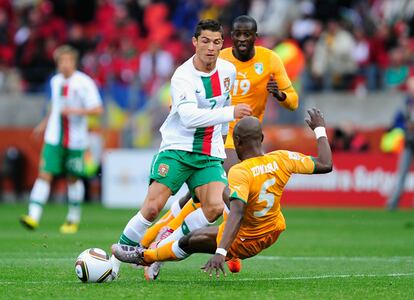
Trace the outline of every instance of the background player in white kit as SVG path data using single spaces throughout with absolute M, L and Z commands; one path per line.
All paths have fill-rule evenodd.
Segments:
M 84 152 L 88 145 L 87 115 L 101 115 L 103 111 L 101 99 L 94 81 L 87 75 L 77 70 L 77 64 L 78 54 L 76 50 L 67 45 L 57 48 L 54 54 L 54 58 L 57 65 L 58 73 L 50 79 L 51 91 L 51 113 L 33 130 L 37 134 L 41 133 L 46 129 L 40 163 L 38 176 L 31 192 L 28 214 L 21 217 L 20 222 L 29 229 L 36 229 L 39 225 L 44 205 L 49 197 L 51 181 L 55 175 L 66 174 L 68 181 L 68 200 L 69 208 L 65 223 L 60 228 L 61 233 L 74 233 L 78 230 L 81 214 L 80 206 L 84 196 L 84 189 L 83 182 L 79 179 L 84 173 Z
M 161 128 L 162 141 L 159 153 L 154 157 L 151 168 L 149 189 L 142 208 L 129 222 L 125 228 L 117 245 L 113 245 L 112 250 L 116 257 L 135 255 L 137 247 L 147 229 L 157 217 L 170 196 L 175 194 L 186 182 L 194 199 L 200 201 L 202 209 L 189 214 L 185 220 L 188 227 L 188 232 L 208 225 L 215 221 L 223 212 L 224 204 L 222 196 L 227 180 L 222 164 L 225 157 L 224 145 L 222 135 L 227 134 L 228 122 L 252 114 L 249 106 L 245 104 L 231 106 L 230 92 L 236 75 L 236 70 L 233 64 L 218 58 L 219 53 L 223 43 L 223 31 L 221 25 L 215 20 L 201 20 L 197 26 L 192 41 L 195 48 L 195 55 L 188 60 L 176 70 L 171 80 L 172 107 L 170 113 Z M 119 262 L 113 257 L 114 273 L 118 272 Z

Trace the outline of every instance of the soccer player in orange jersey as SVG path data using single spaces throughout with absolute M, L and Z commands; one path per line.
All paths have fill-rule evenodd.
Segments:
M 280 201 L 284 188 L 292 174 L 314 174 L 327 173 L 332 170 L 332 153 L 326 135 L 324 118 L 319 110 L 313 109 L 308 111 L 310 118 L 305 121 L 315 133 L 318 145 L 318 157 L 307 156 L 300 153 L 281 150 L 264 154 L 262 148 L 263 134 L 259 118 L 249 117 L 244 118 L 236 124 L 233 134 L 235 150 L 241 162 L 232 167 L 228 176 L 230 191 L 230 212 L 226 221 L 218 227 L 209 227 L 196 230 L 183 237 L 178 241 L 172 241 L 157 249 L 145 249 L 141 247 L 121 247 L 115 244 L 112 249 L 116 257 L 122 261 L 129 263 L 148 265 L 157 261 L 180 260 L 185 258 L 194 253 L 215 253 L 203 268 L 211 276 L 214 270 L 219 277 L 220 270 L 225 274 L 224 265 L 225 261 L 234 258 L 245 259 L 256 255 L 276 242 L 279 236 L 286 228 L 285 220 L 281 211 Z
M 291 83 L 280 57 L 273 51 L 260 46 L 255 46 L 257 35 L 257 23 L 251 16 L 243 15 L 236 18 L 233 22 L 231 36 L 233 46 L 220 51 L 220 57 L 236 65 L 237 76 L 232 89 L 232 104 L 238 104 L 242 103 L 249 104 L 252 109 L 252 115 L 258 118 L 262 122 L 267 101 L 270 95 L 283 107 L 290 110 L 295 110 L 298 106 L 298 96 Z M 191 224 L 187 224 L 185 219 L 188 214 L 199 208 L 199 204 L 192 201 L 189 192 L 185 197 L 174 203 L 170 211 L 151 228 L 147 232 L 140 244 L 148 248 L 153 240 L 166 239 L 158 245 L 174 240 L 179 239 L 182 235 L 188 233 L 185 229 L 192 228 Z M 232 135 L 233 130 L 238 121 L 238 119 L 229 123 L 229 128 L 225 144 L 226 159 L 223 166 L 227 173 L 232 166 L 239 162 L 234 146 Z M 146 278 L 154 278 L 159 271 L 160 265 L 154 264 L 150 269 L 146 268 L 145 273 Z M 228 192 L 223 197 L 228 203 Z M 240 270 L 240 263 L 235 269 Z
M 271 50 L 260 46 L 255 46 L 255 42 L 257 35 L 257 25 L 255 20 L 249 16 L 244 15 L 237 17 L 233 22 L 231 36 L 233 47 L 223 49 L 220 53 L 220 57 L 232 63 L 236 66 L 237 75 L 233 86 L 232 97 L 232 103 L 248 103 L 253 110 L 252 115 L 256 117 L 262 122 L 268 97 L 270 95 L 277 100 L 280 105 L 289 110 L 295 110 L 298 106 L 298 96 L 291 83 L 284 66 L 279 56 Z M 236 120 L 229 123 L 229 130 L 225 145 L 227 158 L 224 164 L 226 171 L 239 161 L 235 151 L 232 134 L 234 127 L 239 120 Z

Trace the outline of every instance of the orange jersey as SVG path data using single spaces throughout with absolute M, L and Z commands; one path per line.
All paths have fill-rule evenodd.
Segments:
M 280 201 L 283 190 L 291 175 L 295 173 L 304 174 L 311 174 L 314 172 L 315 164 L 311 156 L 306 156 L 300 153 L 280 150 L 269 153 L 265 155 L 245 160 L 237 164 L 230 169 L 228 179 L 231 192 L 231 198 L 235 198 L 247 204 L 246 208 L 239 232 L 238 237 L 249 239 L 256 238 L 274 231 L 283 231 L 286 227 L 284 218 L 281 212 Z
M 255 46 L 255 54 L 253 58 L 245 62 L 240 61 L 234 57 L 231 47 L 223 49 L 220 53 L 220 57 L 230 62 L 235 65 L 237 72 L 236 79 L 233 86 L 232 95 L 232 105 L 243 103 L 250 105 L 253 111 L 253 115 L 262 121 L 268 96 L 268 92 L 266 86 L 272 74 L 280 90 L 286 93 L 287 97 L 285 101 L 280 102 L 284 107 L 292 110 L 296 109 L 298 105 L 298 96 L 293 88 L 290 80 L 287 75 L 285 68 L 279 56 L 271 50 L 260 46 Z M 228 136 L 230 137 L 237 120 L 230 123 Z

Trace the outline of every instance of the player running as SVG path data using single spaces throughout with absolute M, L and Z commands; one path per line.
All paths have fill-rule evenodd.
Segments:
M 43 148 L 40 161 L 40 170 L 30 195 L 28 215 L 23 215 L 20 220 L 27 229 L 36 229 L 39 225 L 43 208 L 49 197 L 51 182 L 54 176 L 64 173 L 68 176 L 68 199 L 69 209 L 65 222 L 60 228 L 61 233 L 74 233 L 78 231 L 81 215 L 80 206 L 84 197 L 84 184 L 79 178 L 84 175 L 84 153 L 88 145 L 88 135 L 87 116 L 96 115 L 101 115 L 103 111 L 102 102 L 95 83 L 90 77 L 76 69 L 78 54 L 76 50 L 69 46 L 60 46 L 54 53 L 54 58 L 57 64 L 58 74 L 52 77 L 50 81 L 51 89 L 51 112 L 34 130 L 34 134 L 40 134 L 46 129 Z
M 224 261 L 234 258 L 245 259 L 256 255 L 276 242 L 279 236 L 286 228 L 285 220 L 281 211 L 280 202 L 284 187 L 292 174 L 314 174 L 327 173 L 332 170 L 332 153 L 326 135 L 324 118 L 318 109 L 307 110 L 311 119 L 305 121 L 315 133 L 318 145 L 318 157 L 307 156 L 300 153 L 281 150 L 264 154 L 262 149 L 263 133 L 259 119 L 252 117 L 246 117 L 236 124 L 233 134 L 235 148 L 238 158 L 242 161 L 230 169 L 228 179 L 231 192 L 230 199 L 230 212 L 227 220 L 218 227 L 207 227 L 195 231 L 177 241 L 172 241 L 157 249 L 145 249 L 141 247 L 122 247 L 113 244 L 112 250 L 116 257 L 125 262 L 145 265 L 149 265 L 156 261 L 181 260 L 194 253 L 215 253 L 213 257 L 205 264 L 204 269 L 211 277 L 213 270 L 218 277 L 220 270 L 224 273 Z
M 257 23 L 251 16 L 243 15 L 233 20 L 231 38 L 234 46 L 221 50 L 220 57 L 236 65 L 237 74 L 232 91 L 232 104 L 238 104 L 242 103 L 249 104 L 252 109 L 252 115 L 258 118 L 262 122 L 268 97 L 270 95 L 277 100 L 280 105 L 289 110 L 295 110 L 298 106 L 298 96 L 291 83 L 280 57 L 273 51 L 260 46 L 255 46 L 257 34 Z M 199 204 L 190 199 L 189 193 L 187 196 L 174 203 L 170 211 L 149 230 L 142 240 L 142 246 L 149 247 L 154 240 L 164 239 L 178 229 L 178 231 L 160 244 L 176 239 L 185 232 L 189 221 L 185 217 L 199 207 Z M 238 119 L 229 123 L 229 130 L 225 144 L 226 158 L 224 168 L 226 172 L 235 164 L 239 162 L 234 147 L 232 133 Z M 145 270 L 146 279 L 155 279 L 159 271 L 160 264 L 155 264 L 150 268 Z
M 188 60 L 176 70 L 171 80 L 172 109 L 161 128 L 162 140 L 159 153 L 154 157 L 151 168 L 149 189 L 142 208 L 127 224 L 118 242 L 123 245 L 135 246 L 139 244 L 147 229 L 156 218 L 170 196 L 175 194 L 186 182 L 193 196 L 201 202 L 201 209 L 194 212 L 186 217 L 192 220 L 190 230 L 194 230 L 208 225 L 215 221 L 222 213 L 224 206 L 222 195 L 227 182 L 222 163 L 225 158 L 224 144 L 222 134 L 228 131 L 228 122 L 251 115 L 251 110 L 248 104 L 239 104 L 235 106 L 230 106 L 230 94 L 236 75 L 236 71 L 234 65 L 218 57 L 223 43 L 223 31 L 221 26 L 216 20 L 201 20 L 197 26 L 192 41 L 195 48 L 195 55 Z M 112 256 L 114 276 L 119 272 L 119 262 Z

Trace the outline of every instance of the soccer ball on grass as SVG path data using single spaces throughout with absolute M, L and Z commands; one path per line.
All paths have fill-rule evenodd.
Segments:
M 77 276 L 82 282 L 95 283 L 99 283 L 111 280 L 112 264 L 107 253 L 103 250 L 98 248 L 91 248 L 84 251 L 80 254 L 76 260 L 75 267 L 75 271 Z

